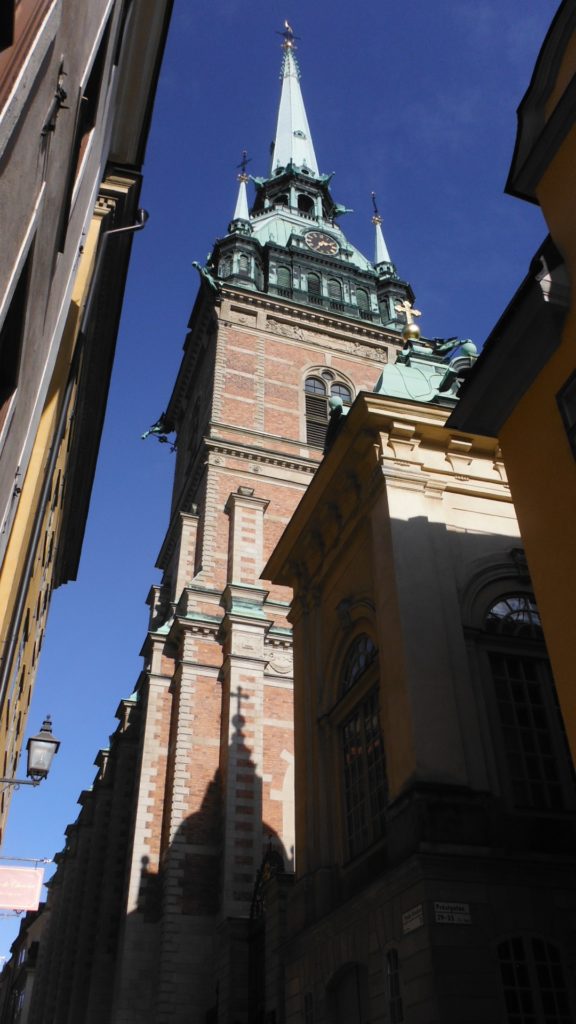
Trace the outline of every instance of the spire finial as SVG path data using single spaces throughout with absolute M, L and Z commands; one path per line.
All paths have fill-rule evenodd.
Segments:
M 381 227 L 382 219 L 378 209 L 375 192 L 371 192 L 371 197 L 373 209 L 373 214 L 371 220 L 375 228 L 375 252 L 374 265 L 382 271 L 388 271 L 389 268 L 393 269 L 388 250 L 384 238 Z
M 296 37 L 292 28 L 286 19 L 284 23 L 283 31 L 279 33 L 283 38 L 282 48 L 285 50 L 292 50 L 296 49 L 295 42 Z
M 247 190 L 246 186 L 249 179 L 246 168 L 250 160 L 246 150 L 243 150 L 241 160 L 237 167 L 240 171 L 237 175 L 237 179 L 239 183 L 238 194 L 233 218 L 229 226 L 229 230 L 246 234 L 251 232 L 250 218 L 249 214 Z
M 246 171 L 247 164 L 252 160 L 248 157 L 247 150 L 242 150 L 242 157 L 240 162 L 236 167 L 240 169 L 240 173 L 237 176 L 237 181 L 246 183 L 249 181 L 249 177 Z
M 372 224 L 377 225 L 381 225 L 382 222 L 382 218 L 379 213 L 376 200 L 376 196 L 375 192 L 371 192 L 371 197 L 373 208 Z

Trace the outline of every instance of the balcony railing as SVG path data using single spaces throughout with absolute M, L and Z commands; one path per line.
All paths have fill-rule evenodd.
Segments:
M 312 305 L 369 322 L 376 322 L 380 319 L 378 313 L 368 309 L 364 309 L 352 304 L 334 300 L 329 297 L 310 293 L 304 290 L 281 287 L 271 283 L 269 287 L 270 293 L 280 297 L 290 299 L 296 302 Z

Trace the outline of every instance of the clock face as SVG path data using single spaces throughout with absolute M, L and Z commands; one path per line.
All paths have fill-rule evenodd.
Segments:
M 334 256 L 339 252 L 339 245 L 335 238 L 320 231 L 315 230 L 307 232 L 304 236 L 304 241 L 310 248 L 319 253 Z

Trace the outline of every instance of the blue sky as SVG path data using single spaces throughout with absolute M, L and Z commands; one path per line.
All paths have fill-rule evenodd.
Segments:
M 25 788 L 15 793 L 2 854 L 17 857 L 48 857 L 63 847 L 64 829 L 78 815 L 77 797 L 95 777 L 94 758 L 115 727 L 114 713 L 121 697 L 130 695 L 142 665 L 139 656 L 147 625 L 146 594 L 159 575 L 154 566 L 167 523 L 174 454 L 151 438 L 144 442 L 139 437 L 165 408 L 179 363 L 186 326 L 198 286 L 192 260 L 204 261 L 214 239 L 225 233 L 236 200 L 236 167 L 243 149 L 249 149 L 253 174 L 267 174 L 279 96 L 280 28 L 287 17 L 298 36 L 303 92 L 320 169 L 334 174 L 334 199 L 355 210 L 340 222 L 349 239 L 370 257 L 373 252 L 370 193 L 377 193 L 386 242 L 400 275 L 412 283 L 425 335 L 470 337 L 480 346 L 516 289 L 546 231 L 539 209 L 503 194 L 515 136 L 515 110 L 528 85 L 538 50 L 558 4 L 553 0 L 359 0 L 353 4 L 323 0 L 251 0 L 176 0 L 144 171 L 142 203 L 151 213 L 146 230 L 135 237 L 108 412 L 78 581 L 55 592 L 29 722 L 33 733 L 49 711 L 62 744 L 49 779 L 38 789 Z M 19 922 L 0 919 L 0 954 L 6 954 Z

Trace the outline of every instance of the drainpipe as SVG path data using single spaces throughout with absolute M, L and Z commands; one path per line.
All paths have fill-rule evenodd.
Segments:
M 87 298 L 78 334 L 78 340 L 74 353 L 53 439 L 39 501 L 35 515 L 34 525 L 19 586 L 18 595 L 6 644 L 6 650 L 0 671 L 0 712 L 3 710 L 13 658 L 20 629 L 27 596 L 27 584 L 32 572 L 34 560 L 51 488 L 52 479 L 60 445 L 65 432 L 69 400 L 75 381 L 83 345 L 84 329 L 88 323 L 96 295 L 96 288 L 109 238 L 120 234 L 133 233 L 144 228 L 149 216 L 146 210 L 138 209 L 135 223 L 124 227 L 106 230 L 102 234 L 96 258 Z

